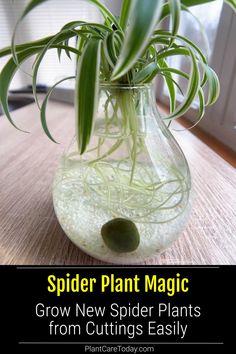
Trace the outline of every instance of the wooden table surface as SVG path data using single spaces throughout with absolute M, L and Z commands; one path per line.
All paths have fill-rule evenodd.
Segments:
M 81 252 L 65 235 L 56 219 L 53 208 L 51 190 L 53 175 L 60 157 L 73 136 L 73 107 L 64 103 L 51 102 L 48 109 L 49 124 L 56 139 L 60 141 L 61 145 L 56 145 L 49 141 L 42 131 L 39 120 L 39 115 L 35 103 L 13 112 L 12 116 L 20 127 L 30 130 L 31 134 L 24 134 L 14 129 L 2 115 L 0 119 L 0 264 L 41 264 L 72 265 L 81 264 L 103 264 Z M 167 251 L 158 257 L 150 259 L 146 264 L 236 264 L 236 170 L 189 131 L 174 133 L 184 151 L 191 169 L 193 185 L 193 206 L 189 223 L 182 235 Z

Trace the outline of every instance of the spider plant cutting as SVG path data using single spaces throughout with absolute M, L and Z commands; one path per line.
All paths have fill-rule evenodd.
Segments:
M 117 262 L 138 262 L 165 249 L 177 237 L 187 220 L 191 182 L 188 166 L 182 152 L 168 129 L 171 121 L 185 114 L 197 98 L 199 107 L 196 123 L 202 119 L 206 106 L 212 105 L 217 99 L 219 94 L 219 83 L 216 73 L 209 65 L 207 58 L 199 47 L 188 38 L 179 34 L 182 11 L 191 13 L 191 6 L 206 3 L 215 0 L 123 0 L 119 18 L 114 16 L 100 0 L 88 0 L 98 8 L 103 18 L 103 23 L 91 23 L 79 20 L 68 23 L 56 34 L 36 41 L 22 44 L 15 44 L 15 36 L 19 24 L 35 8 L 47 0 L 31 0 L 26 7 L 17 24 L 9 47 L 0 50 L 0 57 L 11 55 L 0 75 L 0 100 L 4 113 L 12 125 L 18 129 L 11 117 L 8 106 L 8 93 L 12 79 L 24 61 L 32 57 L 34 61 L 32 69 L 32 84 L 34 97 L 39 109 L 43 130 L 52 141 L 56 142 L 47 125 L 46 110 L 50 96 L 55 87 L 64 81 L 75 79 L 75 124 L 76 138 L 68 150 L 63 156 L 55 177 L 53 193 L 55 210 L 59 221 L 67 234 L 76 244 L 88 253 L 103 260 Z M 50 88 L 42 102 L 38 100 L 36 87 L 39 68 L 47 52 L 54 49 L 60 61 L 61 55 L 75 56 L 76 62 L 75 75 L 62 79 Z M 162 76 L 169 93 L 170 111 L 168 116 L 161 117 L 156 106 L 151 83 L 156 76 Z M 174 56 L 188 58 L 191 69 L 188 73 L 169 65 L 169 59 Z M 177 75 L 188 82 L 187 89 L 184 93 L 176 80 Z M 165 18 L 170 18 L 170 30 L 162 27 Z M 182 102 L 177 104 L 177 91 L 182 93 Z M 236 10 L 236 0 L 227 1 L 232 8 Z

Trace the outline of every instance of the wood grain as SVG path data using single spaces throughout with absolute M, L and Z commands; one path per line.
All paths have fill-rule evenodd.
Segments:
M 73 107 L 62 103 L 51 102 L 47 113 L 50 118 L 49 125 L 52 129 L 55 138 L 63 143 L 59 145 L 52 144 L 43 133 L 39 121 L 39 116 L 35 103 L 14 112 L 13 117 L 18 125 L 30 129 L 31 134 L 25 134 L 16 130 L 6 121 L 5 117 L 0 117 L 0 255 L 0 264 L 54 264 L 58 265 L 67 264 L 100 264 L 102 263 L 86 255 L 73 245 L 65 235 L 57 221 L 53 209 L 51 191 L 52 182 L 55 169 L 61 154 L 72 138 L 73 132 Z M 166 252 L 159 256 L 149 260 L 146 264 L 236 264 L 236 173 L 235 169 L 189 131 L 175 133 L 177 139 L 185 153 L 191 169 L 194 193 L 192 211 L 189 223 L 182 235 Z
M 191 132 L 212 149 L 225 160 L 231 164 L 232 166 L 236 168 L 236 152 L 231 149 L 220 142 L 214 137 L 207 132 L 203 131 L 200 127 L 196 126 L 193 128 L 191 128 Z M 178 119 L 178 122 L 180 122 L 180 124 L 186 128 L 188 128 L 192 127 L 193 123 L 185 118 L 182 117 Z M 235 142 L 235 148 L 236 146 L 236 140 Z

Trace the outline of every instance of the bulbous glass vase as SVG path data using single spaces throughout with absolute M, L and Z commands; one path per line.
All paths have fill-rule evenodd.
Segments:
M 185 158 L 179 146 L 158 113 L 152 85 L 128 86 L 104 84 L 100 86 L 98 110 L 92 137 L 86 153 L 79 155 L 76 138 L 62 157 L 55 175 L 53 187 L 53 198 L 55 211 L 60 224 L 68 237 L 81 249 L 88 254 L 103 261 L 120 264 L 128 264 L 139 263 L 163 251 L 176 239 L 183 229 L 188 218 L 189 210 L 189 198 L 191 183 L 189 168 Z

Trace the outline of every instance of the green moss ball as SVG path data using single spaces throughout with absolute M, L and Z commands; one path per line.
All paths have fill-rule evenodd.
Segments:
M 101 234 L 105 244 L 110 249 L 118 253 L 132 252 L 132 251 L 136 250 L 139 245 L 140 241 L 140 236 L 137 228 L 135 224 L 130 220 L 122 218 L 116 218 L 109 221 L 102 226 L 101 230 Z

